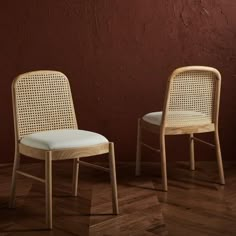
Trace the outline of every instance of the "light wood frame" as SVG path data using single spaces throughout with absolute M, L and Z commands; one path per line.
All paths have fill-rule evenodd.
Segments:
M 58 160 L 74 159 L 73 168 L 72 192 L 73 196 L 77 196 L 79 171 L 79 164 L 89 167 L 105 171 L 110 173 L 111 186 L 112 190 L 113 214 L 119 214 L 117 189 L 114 145 L 112 142 L 78 148 L 73 148 L 53 150 L 44 150 L 30 147 L 23 144 L 20 141 L 22 137 L 27 134 L 33 133 L 33 131 L 50 130 L 49 126 L 43 124 L 44 122 L 34 125 L 28 127 L 30 128 L 25 127 L 26 122 L 23 119 L 24 125 L 22 131 L 20 123 L 22 119 L 19 109 L 27 109 L 27 107 L 19 107 L 17 94 L 18 92 L 17 83 L 22 80 L 23 82 L 32 79 L 37 83 L 37 79 L 45 80 L 50 79 L 54 80 L 53 83 L 57 83 L 56 80 L 60 81 L 59 88 L 61 85 L 61 79 L 66 87 L 66 98 L 69 102 L 69 110 L 64 110 L 65 114 L 70 114 L 70 123 L 68 128 L 77 129 L 77 124 L 69 82 L 66 76 L 60 72 L 56 71 L 33 71 L 18 76 L 12 83 L 12 96 L 14 120 L 15 140 L 15 152 L 13 168 L 11 191 L 10 196 L 9 205 L 10 209 L 15 207 L 16 186 L 16 180 L 17 174 L 33 179 L 45 184 L 46 220 L 47 229 L 52 229 L 53 225 L 52 214 L 52 162 Z M 45 177 L 41 178 L 34 176 L 20 170 L 20 154 L 33 158 L 45 161 Z M 108 153 L 109 157 L 109 168 L 107 168 L 97 165 L 81 161 L 81 157 L 85 157 L 98 155 Z M 60 124 L 57 122 L 53 125 L 55 129 L 61 129 Z M 22 95 L 27 96 L 27 89 L 25 94 Z M 44 101 L 36 101 L 40 103 Z M 64 124 L 61 124 L 64 129 Z
M 176 69 L 171 75 L 168 80 L 161 123 L 160 125 L 153 124 L 147 121 L 142 118 L 138 119 L 137 140 L 136 165 L 136 175 L 139 176 L 141 171 L 141 146 L 145 146 L 155 151 L 160 152 L 161 156 L 161 161 L 162 183 L 164 191 L 168 191 L 167 178 L 166 152 L 165 147 L 165 135 L 178 135 L 185 134 L 189 135 L 190 157 L 190 169 L 195 171 L 194 145 L 194 141 L 200 142 L 208 145 L 216 149 L 216 153 L 218 168 L 219 172 L 220 184 L 225 184 L 224 172 L 223 167 L 220 144 L 219 138 L 218 123 L 220 100 L 221 80 L 221 76 L 219 71 L 214 68 L 210 67 L 200 66 L 189 66 Z M 214 86 L 213 87 L 212 101 L 210 110 L 211 122 L 197 125 L 187 125 L 189 124 L 178 126 L 172 125 L 167 123 L 167 117 L 171 96 L 171 87 L 174 80 L 180 75 L 184 72 L 188 77 L 188 73 L 192 73 L 193 72 L 202 73 L 204 78 L 204 73 L 210 73 L 214 76 L 212 76 Z M 146 144 L 142 140 L 142 130 L 146 130 L 153 133 L 158 134 L 160 138 L 160 149 L 154 148 Z M 209 143 L 193 136 L 196 133 L 205 133 L 208 132 L 214 132 L 215 145 Z

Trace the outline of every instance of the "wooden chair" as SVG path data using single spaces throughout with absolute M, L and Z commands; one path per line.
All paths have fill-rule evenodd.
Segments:
M 167 180 L 166 160 L 165 141 L 165 135 L 175 135 L 188 134 L 190 141 L 190 166 L 191 170 L 195 170 L 194 150 L 194 140 L 215 147 L 219 171 L 220 181 L 221 184 L 225 184 L 224 174 L 221 153 L 218 130 L 218 119 L 220 98 L 221 80 L 221 76 L 218 70 L 210 67 L 196 66 L 189 66 L 176 69 L 169 78 L 167 86 L 163 112 L 152 112 L 145 115 L 140 119 L 138 121 L 137 145 L 136 162 L 136 175 L 140 175 L 141 149 L 141 145 L 161 153 L 161 160 L 162 182 L 164 191 L 168 191 Z M 142 142 L 142 130 L 146 130 L 160 135 L 160 150 L 159 150 Z M 194 136 L 195 133 L 204 133 L 206 132 L 214 132 L 215 142 L 215 146 Z
M 46 223 L 49 229 L 52 229 L 52 161 L 74 159 L 73 170 L 73 186 L 72 191 L 74 196 L 77 196 L 79 164 L 105 171 L 110 172 L 110 176 L 112 189 L 113 213 L 118 215 L 118 204 L 114 147 L 113 143 L 108 141 L 104 136 L 96 133 L 78 129 L 70 87 L 69 82 L 66 76 L 60 72 L 54 71 L 35 71 L 20 75 L 12 82 L 12 92 L 14 119 L 15 137 L 15 154 L 10 198 L 9 205 L 12 208 L 15 204 L 16 175 L 19 174 L 33 179 L 45 184 L 46 206 Z M 40 178 L 29 174 L 19 170 L 20 154 L 37 159 L 45 161 L 45 178 Z M 81 161 L 82 157 L 98 155 L 106 153 L 109 153 L 109 169 L 104 167 Z

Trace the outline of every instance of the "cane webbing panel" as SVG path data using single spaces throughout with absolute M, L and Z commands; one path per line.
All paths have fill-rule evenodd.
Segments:
M 18 76 L 14 83 L 13 90 L 15 94 L 15 103 L 16 125 L 18 132 L 18 139 L 25 135 L 41 131 L 61 129 L 76 129 L 77 126 L 70 87 L 68 80 L 64 74 L 54 71 L 34 71 L 36 72 L 31 72 Z
M 213 122 L 215 92 L 216 86 L 216 76 L 213 72 L 209 71 L 186 71 L 176 75 L 170 82 L 169 95 L 169 102 L 167 105 L 166 119 L 166 123 L 165 123 L 167 127 L 176 127 L 191 126 L 209 124 Z

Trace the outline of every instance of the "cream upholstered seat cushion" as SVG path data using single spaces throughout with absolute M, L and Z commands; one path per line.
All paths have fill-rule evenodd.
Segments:
M 141 118 L 145 121 L 152 124 L 160 126 L 162 117 L 162 112 L 153 112 L 146 114 Z
M 97 133 L 92 132 L 83 130 L 65 129 L 61 130 L 54 130 L 38 132 L 27 135 L 26 135 L 21 139 L 20 143 L 30 147 L 45 150 L 54 150 L 59 149 L 76 148 L 87 147 L 104 143 L 108 143 L 109 141 L 103 136 Z
M 166 126 L 170 126 L 168 124 L 168 120 L 172 121 L 171 124 L 171 126 L 176 127 L 182 127 L 198 125 L 203 125 L 212 123 L 212 122 L 207 115 L 201 112 L 191 111 L 171 111 L 167 113 L 167 115 L 168 119 L 166 123 Z M 149 123 L 160 126 L 161 124 L 162 116 L 162 112 L 152 112 L 143 116 L 143 120 Z

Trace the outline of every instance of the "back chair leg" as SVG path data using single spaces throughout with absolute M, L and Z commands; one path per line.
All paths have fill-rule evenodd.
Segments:
M 9 208 L 14 208 L 15 206 L 16 187 L 16 178 L 17 174 L 16 172 L 19 167 L 20 163 L 20 155 L 17 148 L 16 148 L 15 152 L 13 168 L 12 179 L 11 189 L 9 203 Z
M 79 166 L 78 159 L 74 159 L 73 162 L 73 174 L 72 189 L 72 195 L 76 197 L 78 194 L 78 184 L 79 170 Z
M 109 168 L 112 191 L 112 199 L 113 205 L 112 203 L 113 209 L 113 214 L 119 214 L 118 201 L 117 187 L 116 174 L 115 160 L 114 145 L 113 143 L 109 143 Z
M 160 138 L 160 148 L 161 160 L 161 164 L 162 180 L 163 190 L 166 191 L 168 191 L 167 179 L 167 175 L 166 158 L 165 141 L 165 136 L 161 131 Z
M 194 148 L 194 135 L 192 134 L 191 133 L 189 138 L 190 146 L 190 170 L 194 171 L 195 169 L 195 163 Z
M 137 135 L 137 142 L 136 157 L 136 176 L 139 176 L 141 171 L 141 123 L 139 118 L 138 120 Z
M 52 155 L 50 151 L 48 151 L 45 160 L 45 191 L 46 209 L 46 224 L 48 228 L 48 229 L 52 229 Z
M 221 151 L 219 137 L 218 130 L 216 130 L 214 134 L 215 136 L 215 141 L 216 151 L 217 161 L 219 173 L 220 180 L 220 184 L 223 184 L 224 186 L 225 182 L 224 173 L 222 160 Z

